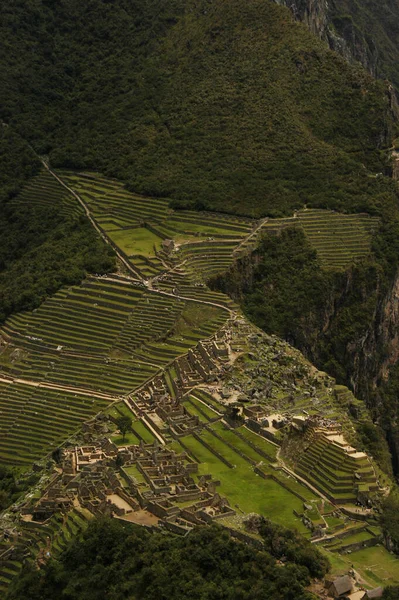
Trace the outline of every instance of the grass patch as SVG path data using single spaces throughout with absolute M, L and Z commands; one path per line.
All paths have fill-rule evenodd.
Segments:
M 363 549 L 352 553 L 348 555 L 340 555 L 336 553 L 330 552 L 326 549 L 320 548 L 328 557 L 331 563 L 333 575 L 340 575 L 346 573 L 351 566 L 355 568 L 371 587 L 394 585 L 399 584 L 399 558 L 389 553 L 383 545 L 379 545 L 374 547 Z
M 111 436 L 111 438 L 112 442 L 119 446 L 134 445 L 138 445 L 140 442 L 139 438 L 135 435 L 134 434 L 134 433 L 129 432 L 127 433 L 126 434 L 124 439 L 123 436 L 119 434 Z
M 294 527 L 301 532 L 306 532 L 305 528 L 300 520 L 294 516 L 293 509 L 302 512 L 303 505 L 302 501 L 271 479 L 265 480 L 255 474 L 250 464 L 245 461 L 235 453 L 229 453 L 235 456 L 236 468 L 230 469 L 191 435 L 182 439 L 184 443 L 201 462 L 199 466 L 199 475 L 211 473 L 214 479 L 221 479 L 221 485 L 218 491 L 229 499 L 231 506 L 235 508 L 238 503 L 240 509 L 245 512 L 257 512 L 281 524 Z M 218 450 L 222 450 L 224 445 L 219 445 Z
M 132 426 L 133 431 L 138 434 L 138 436 L 144 440 L 144 443 L 152 443 L 155 439 L 153 435 L 148 428 L 144 425 L 142 421 L 135 421 Z
M 126 255 L 133 255 L 137 254 L 145 256 L 154 256 L 156 251 L 158 251 L 161 247 L 162 239 L 144 227 L 114 231 L 109 231 L 108 234 L 115 244 L 117 244 Z

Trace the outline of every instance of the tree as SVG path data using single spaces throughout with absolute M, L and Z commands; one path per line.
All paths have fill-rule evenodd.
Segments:
M 384 501 L 382 505 L 382 512 L 380 518 L 380 523 L 382 527 L 385 538 L 389 545 L 393 548 L 395 552 L 399 552 L 399 495 L 393 491 Z
M 123 442 L 125 441 L 125 437 L 127 432 L 132 429 L 131 428 L 132 424 L 132 419 L 129 417 L 125 415 L 122 416 L 116 419 L 116 422 L 117 426 L 123 437 Z
M 385 600 L 394 600 L 398 598 L 399 596 L 399 586 L 390 586 L 386 588 L 385 588 L 383 592 L 382 599 Z

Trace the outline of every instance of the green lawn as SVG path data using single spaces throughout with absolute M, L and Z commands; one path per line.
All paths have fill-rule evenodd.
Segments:
M 224 405 L 222 404 L 215 398 L 204 390 L 195 388 L 192 392 L 192 396 L 202 399 L 205 402 L 210 405 L 217 411 L 220 413 L 224 413 L 226 409 Z
M 155 249 L 160 250 L 162 239 L 144 227 L 130 229 L 113 231 L 108 232 L 109 237 L 128 255 L 133 255 L 137 254 L 145 256 L 155 256 Z
M 272 457 L 275 458 L 278 450 L 277 446 L 271 443 L 261 436 L 253 432 L 245 427 L 240 427 L 238 430 L 246 439 L 250 441 L 254 444 L 261 450 L 262 450 Z
M 155 440 L 153 435 L 145 425 L 140 421 L 137 421 L 133 423 L 132 427 L 133 431 L 143 438 L 144 442 L 147 443 L 151 443 Z
M 370 548 L 366 548 L 348 555 L 339 555 L 320 548 L 328 557 L 331 563 L 333 575 L 344 575 L 353 564 L 355 568 L 371 587 L 394 585 L 399 585 L 399 558 L 391 554 L 381 545 Z
M 172 450 L 178 454 L 185 452 L 185 449 L 183 448 L 178 440 L 174 440 L 166 445 L 171 450 Z
M 143 475 L 139 470 L 136 465 L 129 465 L 131 466 L 124 467 L 124 471 L 129 475 L 133 477 L 137 482 L 138 483 L 146 483 L 146 481 Z
M 261 462 L 265 465 L 267 465 L 267 461 L 264 457 L 259 454 L 250 446 L 247 443 L 234 433 L 234 431 L 226 429 L 221 422 L 219 422 L 212 425 L 212 429 L 216 431 L 225 441 L 229 443 L 247 456 L 251 459 L 257 463 Z
M 229 459 L 234 459 L 235 468 L 230 469 L 203 445 L 191 436 L 183 437 L 183 442 L 201 462 L 199 466 L 199 475 L 211 473 L 214 479 L 221 479 L 221 485 L 218 491 L 229 499 L 231 506 L 235 507 L 238 503 L 240 509 L 246 512 L 256 512 L 265 516 L 278 523 L 293 527 L 302 532 L 307 531 L 301 521 L 293 515 L 293 509 L 302 512 L 303 506 L 302 501 L 271 479 L 265 480 L 255 474 L 250 464 L 235 453 L 231 452 Z M 224 448 L 219 443 L 218 452 Z
M 198 222 L 185 222 L 177 220 L 173 215 L 164 223 L 177 232 L 176 233 L 175 240 L 182 241 L 194 237 L 187 233 L 187 231 L 198 234 L 205 237 L 214 235 L 218 236 L 222 235 L 231 238 L 241 238 L 250 233 L 250 228 L 246 231 L 237 231 L 226 228 L 224 228 L 222 223 L 219 225 L 215 223 L 207 222 L 207 214 L 204 215 L 200 215 Z M 243 226 L 247 225 L 243 220 Z M 230 222 L 226 221 L 227 226 Z M 182 212 L 182 216 L 184 216 L 184 212 Z
M 137 436 L 136 436 L 132 433 L 130 432 L 125 434 L 125 438 L 124 440 L 122 435 L 118 434 L 111 436 L 111 441 L 117 445 L 117 446 L 132 445 L 137 445 L 141 442 L 140 441 Z
M 183 404 L 186 409 L 191 416 L 198 416 L 199 419 L 201 423 L 207 423 L 209 422 L 207 418 L 194 406 L 191 403 L 187 402 L 183 402 Z

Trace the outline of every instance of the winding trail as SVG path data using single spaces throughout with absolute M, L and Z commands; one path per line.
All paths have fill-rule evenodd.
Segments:
M 46 169 L 68 192 L 72 194 L 82 207 L 87 217 L 92 225 L 105 242 L 114 249 L 118 257 L 125 266 L 138 280 L 143 281 L 139 274 L 132 265 L 121 253 L 117 247 L 98 225 L 89 208 L 82 198 L 59 177 L 49 166 L 43 159 L 40 159 L 43 165 Z
M 140 282 L 150 291 L 154 293 L 163 295 L 188 301 L 193 301 L 199 303 L 216 307 L 225 310 L 231 315 L 235 314 L 234 310 L 227 307 L 225 305 L 214 302 L 168 292 L 152 288 L 152 284 L 145 279 L 136 271 L 132 265 L 121 253 L 117 246 L 98 225 L 89 208 L 85 201 L 56 174 L 42 158 L 41 160 L 42 164 L 51 175 L 67 190 L 71 193 L 83 208 L 87 217 L 94 228 L 104 241 L 114 249 L 118 257 L 132 275 L 133 275 L 132 280 L 135 281 Z M 124 282 L 119 279 L 113 279 L 107 276 L 107 281 L 116 281 L 129 285 L 129 282 Z M 169 270 L 172 271 L 177 267 L 174 267 Z

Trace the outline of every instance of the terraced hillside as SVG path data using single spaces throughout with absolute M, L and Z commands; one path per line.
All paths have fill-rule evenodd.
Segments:
M 226 309 L 179 298 L 173 295 L 147 290 L 142 285 L 123 278 L 92 278 L 85 280 L 82 285 L 64 289 L 48 300 L 36 312 L 12 316 L 2 328 L 1 370 L 12 381 L 16 379 L 46 385 L 61 390 L 85 389 L 93 394 L 88 407 L 83 401 L 81 412 L 73 409 L 75 402 L 73 394 L 66 395 L 74 401 L 60 399 L 60 404 L 47 397 L 48 393 L 57 396 L 56 392 L 44 391 L 42 387 L 22 386 L 24 402 L 21 406 L 4 400 L 2 417 L 4 426 L 0 456 L 7 460 L 11 460 L 17 437 L 29 457 L 29 444 L 34 450 L 27 462 L 44 453 L 61 441 L 78 427 L 80 422 L 106 405 L 119 395 L 128 393 L 141 385 L 178 356 L 184 354 L 200 340 L 211 336 L 225 321 L 229 313 Z M 35 438 L 40 436 L 40 425 L 34 428 L 35 414 L 37 423 L 43 422 L 43 439 L 40 445 Z M 46 431 L 49 410 L 54 424 Z M 14 386 L 6 386 L 5 397 Z M 24 433 L 16 435 L 15 428 Z
M 60 513 L 55 515 L 44 525 L 22 520 L 18 544 L 11 546 L 4 542 L 0 542 L 0 594 L 5 595 L 8 586 L 13 577 L 18 576 L 27 560 L 36 561 L 39 556 L 42 560 L 46 551 L 56 557 L 66 546 L 71 539 L 85 530 L 92 516 L 86 509 L 75 508 L 65 516 Z
M 299 353 L 278 340 L 261 334 L 243 318 L 239 309 L 229 298 L 206 287 L 205 280 L 228 269 L 236 257 L 250 250 L 264 231 L 274 234 L 291 223 L 301 225 L 327 268 L 340 269 L 367 254 L 376 221 L 366 215 L 341 215 L 326 211 L 299 211 L 293 218 L 258 221 L 190 211 L 173 211 L 165 200 L 140 197 L 125 190 L 119 183 L 94 174 L 61 173 L 62 179 L 80 196 L 82 203 L 56 181 L 55 188 L 68 215 L 86 211 L 124 262 L 118 274 L 86 277 L 80 285 L 66 286 L 35 310 L 10 316 L 0 332 L 0 461 L 26 468 L 64 443 L 72 434 L 75 441 L 82 423 L 100 412 L 110 416 L 113 430 L 120 415 L 132 417 L 132 426 L 125 439 L 117 429 L 110 434 L 110 440 L 122 454 L 127 444 L 143 449 L 147 445 L 164 446 L 197 464 L 193 485 L 200 486 L 210 477 L 221 483 L 218 491 L 234 508 L 222 522 L 228 527 L 242 529 L 242 515 L 254 511 L 295 528 L 308 537 L 324 526 L 335 540 L 335 527 L 347 527 L 343 516 L 332 516 L 337 505 L 344 504 L 351 515 L 359 495 L 377 491 L 375 472 L 366 455 L 342 455 L 321 438 L 301 453 L 295 472 L 286 466 L 280 445 L 290 431 L 286 428 L 261 433 L 263 413 L 268 409 L 282 413 L 289 424 L 300 414 L 331 421 L 342 420 L 342 430 L 349 440 L 357 440 L 351 419 L 345 414 L 348 402 L 357 407 L 359 419 L 367 420 L 364 407 L 347 390 L 316 374 Z M 17 201 L 51 203 L 52 194 L 35 194 L 42 184 L 51 191 L 51 173 L 43 173 Z M 126 472 L 142 499 L 151 494 L 155 484 L 133 463 Z M 73 513 L 50 537 L 56 553 L 76 530 Z M 191 527 L 184 517 L 199 507 L 176 502 L 176 526 Z M 375 544 L 379 534 L 348 529 L 348 542 L 359 539 Z M 17 560 L 6 564 L 0 580 L 0 590 L 20 567 Z M 231 428 L 232 407 L 241 407 L 246 426 Z M 347 254 L 334 241 L 349 239 Z M 332 541 L 329 552 L 347 545 Z M 324 505 L 326 496 L 333 503 L 331 508 Z M 39 538 L 36 551 L 45 548 Z
M 9 465 L 22 467 L 31 465 L 34 460 L 41 458 L 64 442 L 66 438 L 79 428 L 82 422 L 106 407 L 109 403 L 108 399 L 94 396 L 78 394 L 60 389 L 51 389 L 3 380 L 0 384 L 0 461 Z
M 370 254 L 371 239 L 379 224 L 379 219 L 365 214 L 347 215 L 328 210 L 312 209 L 299 210 L 291 217 L 279 219 L 266 219 L 259 221 L 219 214 L 170 209 L 167 201 L 157 198 L 147 198 L 130 193 L 118 182 L 93 173 L 73 173 L 66 171 L 59 171 L 60 176 L 87 204 L 97 222 L 112 240 L 125 254 L 140 276 L 152 277 L 166 271 L 168 262 L 183 265 L 185 270 L 195 279 L 206 280 L 227 270 L 234 260 L 254 247 L 260 235 L 266 233 L 276 234 L 284 227 L 295 225 L 302 227 L 311 244 L 317 252 L 323 267 L 332 270 L 341 270 Z M 174 240 L 169 250 L 165 251 L 164 240 Z
M 174 240 L 173 248 L 178 249 L 178 255 L 174 260 L 178 262 L 183 261 L 190 274 L 200 275 L 205 279 L 215 273 L 224 271 L 232 261 L 232 251 L 252 230 L 256 222 L 249 219 L 202 212 L 186 211 L 172 211 L 167 200 L 140 196 L 129 192 L 118 182 L 93 173 L 85 173 L 77 174 L 66 171 L 58 171 L 59 176 L 84 200 L 98 224 L 125 255 L 139 276 L 147 278 L 160 274 L 167 269 L 168 252 L 165 253 L 164 240 Z
M 295 217 L 279 219 L 266 219 L 258 234 L 276 234 L 283 228 L 294 225 L 302 228 L 308 238 L 311 245 L 316 250 L 322 266 L 326 269 L 333 270 L 341 270 L 347 268 L 352 264 L 370 254 L 372 236 L 379 224 L 379 218 L 363 214 L 344 215 L 333 211 L 314 209 L 306 209 L 295 212 Z M 254 247 L 257 238 L 251 238 L 234 253 L 238 258 L 247 250 Z
M 43 169 L 38 175 L 32 178 L 13 201 L 14 205 L 18 207 L 24 208 L 24 206 L 35 206 L 43 208 L 52 209 L 57 208 L 63 216 L 79 215 L 83 214 L 83 209 L 70 192 L 60 185 L 57 181 L 47 170 Z
M 172 210 L 165 199 L 140 197 L 127 191 L 119 182 L 91 173 L 77 174 L 62 170 L 59 175 L 80 197 L 106 237 L 131 264 L 136 280 L 123 276 L 93 277 L 87 279 L 80 285 L 62 289 L 33 312 L 14 315 L 5 324 L 1 333 L 3 341 L 0 356 L 1 370 L 7 378 L 40 384 L 67 391 L 80 388 L 97 397 L 99 402 L 131 392 L 202 340 L 214 334 L 223 325 L 231 310 L 238 309 L 225 295 L 210 291 L 202 282 L 216 273 L 225 271 L 236 257 L 250 248 L 263 231 L 273 232 L 294 222 L 301 224 L 326 266 L 338 268 L 368 252 L 371 235 L 378 222 L 366 215 L 341 215 L 328 211 L 302 210 L 292 218 L 260 221 L 215 214 Z M 83 213 L 83 207 L 66 187 L 59 184 L 50 172 L 44 171 L 30 183 L 17 200 L 23 207 L 24 201 L 49 207 L 57 199 L 66 214 Z M 29 428 L 28 414 L 19 414 L 18 427 Z M 193 397 L 188 402 L 192 412 L 204 418 Z M 4 423 L 13 422 L 13 409 L 11 403 L 4 415 Z M 12 445 L 12 436 L 4 444 L 3 452 L 6 457 Z M 70 431 L 77 427 L 77 421 L 72 421 Z M 150 277 L 150 283 L 143 284 Z
M 329 432 L 313 430 L 307 439 L 307 448 L 296 467 L 296 472 L 304 477 L 331 500 L 338 504 L 347 504 L 354 503 L 361 493 L 367 493 L 377 490 L 376 476 L 372 465 L 367 455 L 362 452 L 358 452 L 353 448 L 349 448 L 347 442 L 335 431 Z

